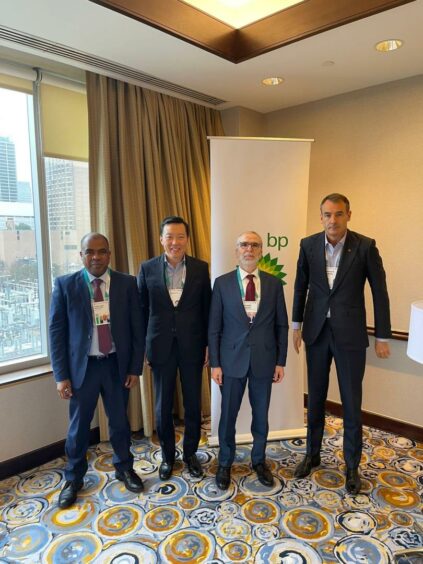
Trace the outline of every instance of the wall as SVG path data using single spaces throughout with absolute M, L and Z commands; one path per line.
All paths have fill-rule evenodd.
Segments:
M 66 437 L 67 427 L 67 402 L 61 401 L 57 395 L 53 375 L 37 377 L 24 381 L 2 386 L 0 396 L 0 430 L 8 429 L 8 433 L 2 431 L 0 462 L 7 460 L 61 440 Z
M 265 116 L 265 135 L 273 137 L 315 138 L 311 154 L 307 233 L 320 231 L 319 203 L 324 195 L 335 191 L 345 193 L 351 201 L 352 217 L 349 225 L 352 229 L 376 238 L 387 272 L 388 288 L 391 296 L 393 328 L 407 331 L 411 300 L 423 299 L 423 76 L 418 76 L 271 113 Z M 423 427 L 423 411 L 420 406 L 423 395 L 423 366 L 409 360 L 406 354 L 406 342 L 392 341 L 392 358 L 384 362 L 376 358 L 373 351 L 369 350 L 364 390 L 363 409 L 368 411 Z M 329 392 L 329 399 L 340 402 L 339 395 L 333 377 Z M 370 300 L 367 305 L 369 322 L 372 323 L 371 304 Z
M 1 439 L 0 462 L 2 462 L 62 440 L 66 438 L 68 425 L 68 402 L 59 399 L 56 391 L 56 387 L 53 377 L 50 373 L 49 375 L 38 377 L 16 383 L 2 385 L 0 391 L 0 419 Z M 98 426 L 98 419 L 96 414 L 91 426 Z

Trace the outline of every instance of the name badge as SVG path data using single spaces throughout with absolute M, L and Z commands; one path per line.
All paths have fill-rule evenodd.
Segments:
M 171 299 L 174 306 L 174 307 L 178 306 L 180 300 L 182 295 L 182 289 L 169 289 L 169 294 Z
M 338 267 L 331 267 L 327 266 L 326 268 L 327 276 L 329 287 L 332 290 L 335 278 L 337 273 Z
M 258 310 L 258 301 L 245 301 L 244 299 L 243 303 L 245 311 L 247 315 L 250 319 L 250 322 L 252 322 Z
M 102 325 L 110 324 L 110 320 L 109 301 L 99 301 L 97 302 L 93 302 L 93 307 L 95 323 L 97 326 Z

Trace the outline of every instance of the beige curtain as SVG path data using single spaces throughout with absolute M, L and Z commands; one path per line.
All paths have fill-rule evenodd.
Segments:
M 141 262 L 162 252 L 159 240 L 159 226 L 162 219 L 169 215 L 180 215 L 190 223 L 191 232 L 189 253 L 208 262 L 210 257 L 210 189 L 208 136 L 224 135 L 219 112 L 191 103 L 92 73 L 87 73 L 87 89 L 89 128 L 89 173 L 92 228 L 106 234 L 110 239 L 114 261 L 113 266 L 118 270 L 136 275 Z M 143 428 L 146 435 L 151 437 L 154 427 L 153 394 L 151 374 L 146 366 L 140 382 L 140 389 L 131 390 L 129 416 L 132 431 Z M 208 373 L 204 370 L 202 406 L 204 416 L 210 414 L 210 385 Z M 108 437 L 103 408 L 100 408 L 100 431 L 102 440 Z M 182 416 L 180 396 L 175 403 L 179 416 Z

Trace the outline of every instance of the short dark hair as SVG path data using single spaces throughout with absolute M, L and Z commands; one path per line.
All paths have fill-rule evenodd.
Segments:
M 164 228 L 166 225 L 173 224 L 183 224 L 185 227 L 187 237 L 189 237 L 190 233 L 190 231 L 188 223 L 182 218 L 178 216 L 169 216 L 165 218 L 161 221 L 160 228 L 160 235 L 163 235 Z
M 342 202 L 345 203 L 346 207 L 346 211 L 349 212 L 350 208 L 350 203 L 347 197 L 342 194 L 338 193 L 333 193 L 324 197 L 320 204 L 320 208 L 321 210 L 323 205 L 326 201 L 330 201 L 334 203 Z
M 91 232 L 84 235 L 81 240 L 80 245 L 81 250 L 82 250 L 85 244 L 88 239 L 97 239 L 101 238 L 104 239 L 107 244 L 108 249 L 110 247 L 109 242 L 106 236 L 98 232 Z

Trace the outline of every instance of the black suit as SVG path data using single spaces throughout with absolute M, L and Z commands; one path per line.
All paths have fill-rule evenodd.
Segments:
M 219 464 L 228 468 L 232 465 L 235 455 L 235 426 L 247 380 L 249 385 L 249 395 L 252 412 L 252 422 L 251 429 L 254 441 L 251 456 L 253 465 L 265 462 L 265 451 L 268 432 L 268 412 L 274 372 L 276 365 L 286 366 L 288 323 L 282 283 L 276 278 L 265 272 L 260 272 L 261 296 L 259 308 L 252 324 L 244 309 L 236 271 L 232 271 L 217 278 L 214 285 L 210 312 L 209 341 L 210 365 L 214 367 L 221 367 L 223 372 L 222 405 L 219 427 Z
M 366 315 L 364 297 L 364 286 L 367 279 L 372 290 L 376 337 L 389 338 L 391 334 L 390 327 L 389 301 L 382 261 L 373 239 L 348 230 L 332 291 L 329 287 L 326 271 L 325 246 L 325 236 L 324 231 L 301 240 L 295 285 L 293 309 L 293 322 L 303 322 L 302 334 L 306 347 L 308 374 L 308 419 L 307 452 L 312 456 L 319 452 L 324 429 L 324 409 L 328 386 L 331 361 L 335 360 L 344 414 L 344 456 L 348 467 L 356 468 L 360 461 L 362 444 L 361 409 L 362 387 L 365 365 L 365 351 L 369 344 L 366 326 Z M 330 309 L 330 318 L 326 317 Z
M 163 458 L 167 463 L 173 463 L 175 454 L 175 439 L 172 413 L 177 369 L 179 369 L 182 387 L 185 416 L 184 451 L 184 458 L 188 458 L 197 451 L 201 432 L 201 390 L 202 372 L 207 342 L 207 330 L 211 290 L 210 281 L 207 263 L 186 255 L 186 277 L 181 298 L 176 308 L 172 303 L 166 283 L 164 254 L 143 263 L 138 274 L 138 285 L 141 296 L 142 317 L 146 325 L 146 357 L 152 367 L 154 380 L 156 400 L 156 426 L 162 448 Z

